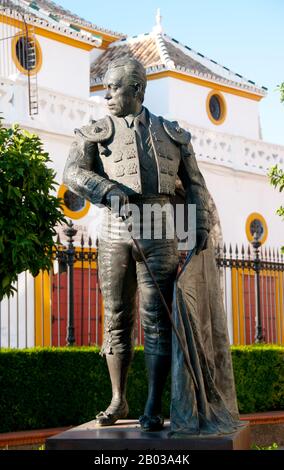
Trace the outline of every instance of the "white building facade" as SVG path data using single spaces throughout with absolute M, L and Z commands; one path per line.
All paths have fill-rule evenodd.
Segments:
M 283 244 L 283 223 L 275 211 L 281 204 L 281 194 L 271 187 L 267 175 L 268 169 L 275 164 L 283 167 L 284 157 L 284 147 L 262 141 L 259 114 L 259 101 L 265 99 L 266 89 L 261 87 L 185 46 L 164 34 L 159 19 L 152 33 L 131 38 L 97 27 L 46 0 L 33 1 L 4 1 L 0 14 L 0 53 L 0 107 L 6 126 L 17 122 L 22 127 L 40 136 L 56 170 L 60 196 L 64 197 L 66 189 L 62 184 L 62 173 L 73 137 L 73 129 L 104 116 L 106 110 L 103 97 L 104 93 L 101 79 L 110 58 L 123 54 L 137 56 L 146 66 L 148 81 L 145 104 L 152 112 L 171 120 L 178 120 L 180 125 L 191 132 L 193 145 L 199 165 L 216 206 L 219 219 L 219 241 L 234 244 L 248 244 L 252 237 L 249 225 L 255 220 L 259 221 L 263 229 L 262 240 L 264 244 L 278 248 Z M 1 346 L 23 347 L 42 343 L 50 345 L 52 309 L 50 298 L 51 290 L 41 285 L 27 274 L 20 276 L 18 296 L 1 303 Z M 74 222 L 80 233 L 95 235 L 98 214 L 95 208 L 86 202 L 76 211 L 66 205 L 65 212 Z M 21 38 L 30 37 L 30 44 L 35 50 L 36 60 L 33 68 L 28 75 L 24 61 L 20 58 L 21 44 L 17 41 Z M 232 312 L 227 316 L 232 343 L 234 339 Z M 43 300 L 41 308 L 37 306 L 36 292 Z M 31 105 L 31 96 L 36 97 L 36 112 Z M 25 294 L 27 288 L 29 292 L 28 301 Z

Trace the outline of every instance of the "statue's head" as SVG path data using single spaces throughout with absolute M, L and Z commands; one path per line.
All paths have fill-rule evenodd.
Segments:
M 146 83 L 146 72 L 144 67 L 138 60 L 128 57 L 124 57 L 111 61 L 104 78 L 104 85 L 106 89 L 106 93 L 105 97 L 110 112 L 114 115 L 122 117 L 131 114 L 135 115 L 140 111 L 144 98 Z

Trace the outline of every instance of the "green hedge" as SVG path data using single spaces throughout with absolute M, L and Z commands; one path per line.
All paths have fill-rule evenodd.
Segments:
M 0 355 L 0 432 L 45 428 L 79 424 L 93 419 L 98 412 L 105 409 L 111 399 L 111 387 L 107 370 L 105 359 L 99 355 L 99 349 L 95 347 L 69 348 L 38 348 L 22 350 L 1 350 Z M 141 348 L 136 350 L 135 358 L 129 375 L 128 390 L 128 400 L 130 408 L 130 417 L 136 417 L 143 412 L 143 407 L 147 394 L 147 386 L 143 352 Z M 168 404 L 170 398 L 168 385 L 168 391 L 165 398 Z
M 85 348 L 37 348 L 25 350 L 0 350 L 0 432 L 45 428 L 79 424 L 94 419 L 97 412 L 105 409 L 111 398 L 111 389 L 105 361 L 99 354 L 99 349 L 94 347 Z M 232 347 L 232 352 L 240 412 L 245 413 L 267 410 L 284 409 L 284 347 L 268 346 Z M 130 418 L 136 418 L 142 413 L 147 394 L 147 384 L 143 348 L 137 348 L 128 381 L 128 400 L 130 408 Z M 164 400 L 164 413 L 166 417 L 169 413 L 170 391 L 170 383 L 168 380 Z
M 240 413 L 249 413 L 273 410 L 284 410 L 284 347 L 275 345 L 255 345 L 251 346 L 232 346 L 232 354 L 237 394 L 239 409 Z

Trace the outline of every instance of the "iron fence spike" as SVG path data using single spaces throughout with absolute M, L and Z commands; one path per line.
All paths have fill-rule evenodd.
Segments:
M 215 251 L 216 257 L 220 257 L 220 248 L 219 241 L 215 249 Z

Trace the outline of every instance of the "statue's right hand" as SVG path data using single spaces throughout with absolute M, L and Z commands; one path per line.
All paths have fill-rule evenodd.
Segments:
M 112 210 L 114 214 L 116 214 L 123 217 L 126 215 L 127 207 L 129 202 L 128 197 L 121 189 L 117 187 L 118 188 L 113 188 L 109 190 L 105 197 L 105 202 L 106 206 Z

